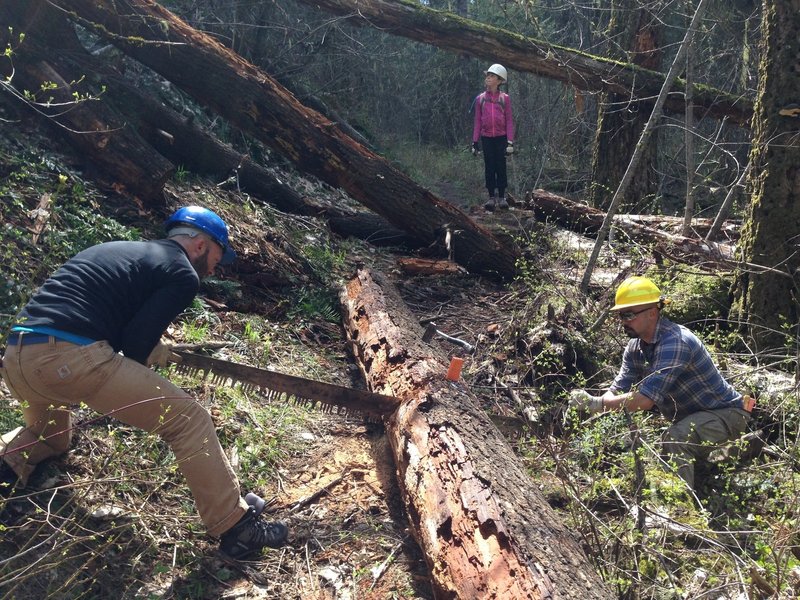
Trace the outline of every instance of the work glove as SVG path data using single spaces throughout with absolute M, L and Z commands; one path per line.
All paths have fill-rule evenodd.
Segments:
M 477 156 L 481 151 L 478 142 L 473 142 L 471 149 L 471 152 L 473 156 Z
M 578 389 L 580 390 L 573 390 L 569 396 L 569 406 L 581 410 L 587 411 L 591 413 L 597 413 L 602 412 L 604 408 L 603 404 L 603 400 L 601 396 L 593 396 L 584 390 Z
M 510 155 L 513 154 L 514 150 L 513 142 L 509 141 L 507 144 L 506 150 L 505 151 L 506 155 Z
M 147 366 L 156 366 L 162 368 L 166 367 L 171 362 L 176 363 L 181 361 L 181 357 L 172 351 L 172 346 L 159 340 L 158 342 L 146 359 Z

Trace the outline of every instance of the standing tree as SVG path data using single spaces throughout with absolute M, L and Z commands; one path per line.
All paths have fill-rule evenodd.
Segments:
M 615 192 L 600 230 L 581 282 L 580 288 L 583 293 L 587 293 L 591 277 L 593 271 L 602 246 L 609 231 L 615 214 L 637 170 L 656 124 L 661 117 L 664 105 L 670 89 L 678 76 L 687 52 L 692 33 L 700 21 L 707 6 L 709 0 L 700 0 L 681 44 L 670 68 L 651 114 L 640 136 L 623 176 Z
M 649 116 L 648 106 L 632 100 L 629 95 L 611 92 L 601 94 L 599 102 L 597 127 L 592 159 L 592 184 L 590 188 L 590 205 L 607 210 L 617 185 L 621 181 L 634 149 Z M 611 17 L 608 28 L 607 56 L 615 56 L 628 60 L 633 64 L 655 71 L 660 70 L 662 58 L 660 46 L 662 25 L 648 8 L 636 7 L 636 0 L 613 0 L 611 4 Z M 623 207 L 641 207 L 641 201 L 654 195 L 659 181 L 653 174 L 658 145 L 654 136 L 645 148 L 641 167 L 636 171 L 621 203 Z
M 752 197 L 741 239 L 741 255 L 745 266 L 738 273 L 733 311 L 741 322 L 747 322 L 747 331 L 759 351 L 790 346 L 798 337 L 800 265 L 800 76 L 800 0 L 764 0 L 762 14 L 762 41 L 757 102 L 755 108 L 749 182 Z

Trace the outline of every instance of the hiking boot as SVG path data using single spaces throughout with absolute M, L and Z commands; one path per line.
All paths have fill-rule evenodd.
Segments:
M 505 197 L 503 196 L 502 196 L 498 199 L 497 206 L 500 209 L 508 209 L 509 207 Z
M 484 204 L 484 209 L 488 211 L 494 211 L 497 205 L 497 201 L 495 197 L 490 197 L 488 201 Z
M 284 545 L 288 537 L 289 528 L 283 522 L 266 522 L 259 517 L 260 510 L 251 503 L 252 499 L 249 494 L 246 500 L 250 505 L 248 510 L 239 522 L 221 536 L 220 545 L 220 551 L 232 559 L 240 560 L 259 553 L 265 547 L 278 548 Z
M 14 489 L 18 481 L 18 477 L 11 467 L 0 458 L 0 497 L 8 498 Z

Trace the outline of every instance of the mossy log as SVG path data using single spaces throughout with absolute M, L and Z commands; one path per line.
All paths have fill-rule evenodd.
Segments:
M 653 102 L 663 86 L 665 75 L 636 65 L 602 57 L 519 34 L 461 17 L 451 12 L 432 9 L 419 3 L 400 0 L 300 0 L 307 4 L 347 18 L 351 24 L 380 28 L 388 33 L 402 36 L 463 55 L 478 57 L 490 62 L 499 62 L 514 70 L 531 73 L 567 83 L 579 90 L 619 93 L 633 101 Z M 753 111 L 752 100 L 703 85 L 694 85 L 693 100 L 697 113 L 745 126 L 749 124 Z M 685 109 L 685 82 L 678 79 L 664 109 L 669 112 L 683 113 Z

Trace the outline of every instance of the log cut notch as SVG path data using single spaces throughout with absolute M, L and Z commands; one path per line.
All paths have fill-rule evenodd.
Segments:
M 346 284 L 342 294 L 345 328 L 370 389 L 398 396 L 403 403 L 387 421 L 387 432 L 397 466 L 399 482 L 414 535 L 427 558 L 437 598 L 462 599 L 611 599 L 615 595 L 604 585 L 574 538 L 549 506 L 506 441 L 479 406 L 477 399 L 463 383 L 444 380 L 448 360 L 440 351 L 421 342 L 422 328 L 385 277 L 362 270 Z

